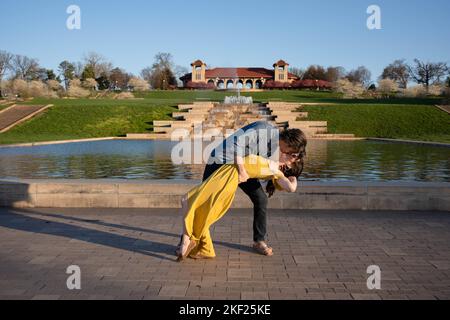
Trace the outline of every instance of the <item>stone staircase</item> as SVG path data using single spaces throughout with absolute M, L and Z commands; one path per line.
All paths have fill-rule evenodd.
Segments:
M 258 121 L 267 121 L 276 126 L 286 128 L 294 128 L 301 129 L 309 138 L 322 139 L 353 139 L 356 137 L 352 134 L 328 134 L 328 123 L 325 121 L 307 121 L 308 113 L 296 111 L 303 106 L 299 103 L 279 102 L 270 102 L 266 104 L 228 104 L 209 102 L 195 102 L 191 104 L 183 104 L 178 106 L 178 112 L 174 112 L 172 116 L 174 120 L 160 121 L 154 121 L 154 134 L 128 134 L 127 137 L 131 139 L 147 138 L 156 139 L 169 139 L 176 129 L 182 135 L 186 135 L 194 136 L 198 133 L 202 134 L 206 131 L 225 134 L 238 130 L 248 124 Z M 194 126 L 202 125 L 203 132 L 194 132 Z
M 275 123 L 279 126 L 283 126 L 286 128 L 293 128 L 302 130 L 308 138 L 319 139 L 355 139 L 355 134 L 332 134 L 328 133 L 328 125 L 327 121 L 308 121 L 308 112 L 297 112 L 304 104 L 299 103 L 281 102 L 269 102 L 267 105 L 272 112 L 272 116 L 274 116 Z

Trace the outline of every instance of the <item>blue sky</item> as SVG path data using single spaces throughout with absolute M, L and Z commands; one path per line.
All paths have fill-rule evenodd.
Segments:
M 111 0 L 1 0 L 0 39 L 0 49 L 37 58 L 44 67 L 56 69 L 62 60 L 79 61 L 86 52 L 95 51 L 104 55 L 115 65 L 137 74 L 146 66 L 151 65 L 154 55 L 159 51 L 172 53 L 176 64 L 189 67 L 190 62 L 200 58 L 210 65 L 230 67 L 249 66 L 271 67 L 274 62 L 281 58 L 289 62 L 292 66 L 304 68 L 311 64 L 342 66 L 349 70 L 363 64 L 372 71 L 374 80 L 379 76 L 384 66 L 398 58 L 404 58 L 411 62 L 415 57 L 426 60 L 450 62 L 450 0 L 420 0 L 327 0 L 317 1 L 289 0 L 267 1 L 262 0 L 226 1 L 200 0 L 185 1 L 179 0 L 162 1 L 142 0 L 115 1 Z M 382 15 L 382 30 L 367 30 L 367 7 L 372 4 L 380 5 Z M 66 28 L 67 6 L 75 4 L 81 8 L 82 29 L 71 31 Z

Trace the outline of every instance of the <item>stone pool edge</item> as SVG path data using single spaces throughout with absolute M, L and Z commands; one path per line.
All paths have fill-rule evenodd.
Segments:
M 165 180 L 139 181 L 116 179 L 82 180 L 53 180 L 49 179 L 35 180 L 0 180 L 0 207 L 25 208 L 180 208 L 181 196 L 200 181 L 192 180 Z M 278 209 L 356 210 L 389 211 L 450 211 L 450 183 L 422 182 L 300 182 L 297 192 L 290 194 L 278 192 L 269 202 L 269 208 Z M 252 204 L 242 191 L 239 189 L 234 202 L 232 208 L 252 208 Z
M 29 147 L 51 145 L 74 143 L 89 142 L 99 141 L 116 140 L 128 140 L 132 141 L 139 140 L 145 140 L 152 141 L 156 140 L 165 141 L 171 141 L 171 139 L 164 137 L 158 138 L 154 137 L 150 138 L 140 138 L 118 137 L 104 137 L 102 138 L 77 139 L 53 141 L 15 144 L 0 145 L 0 150 L 5 148 L 25 147 Z M 363 140 L 372 141 L 389 142 L 398 143 L 415 144 L 435 146 L 446 147 L 450 148 L 450 143 L 446 143 L 427 141 L 406 140 L 400 139 L 377 138 L 371 137 L 366 137 L 344 138 L 346 139 L 338 138 L 313 138 L 308 139 L 310 140 L 324 140 L 328 141 L 332 140 L 339 141 L 358 141 Z

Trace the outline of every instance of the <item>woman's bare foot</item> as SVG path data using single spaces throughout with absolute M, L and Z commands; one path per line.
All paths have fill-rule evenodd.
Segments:
M 177 261 L 180 262 L 187 258 L 191 252 L 197 245 L 198 244 L 196 240 L 191 240 L 188 235 L 183 235 L 182 237 L 181 246 L 178 252 L 177 253 Z

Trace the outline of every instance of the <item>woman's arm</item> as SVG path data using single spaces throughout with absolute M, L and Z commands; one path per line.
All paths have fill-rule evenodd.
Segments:
M 297 188 L 297 178 L 293 177 L 285 177 L 283 173 L 279 168 L 279 164 L 278 162 L 269 160 L 269 166 L 276 180 L 275 180 L 278 185 L 285 191 L 292 193 L 296 192 Z
M 276 180 L 277 184 L 281 187 L 282 187 L 284 191 L 291 193 L 295 193 L 297 189 L 297 178 L 293 177 L 289 177 L 287 178 L 284 176 Z

